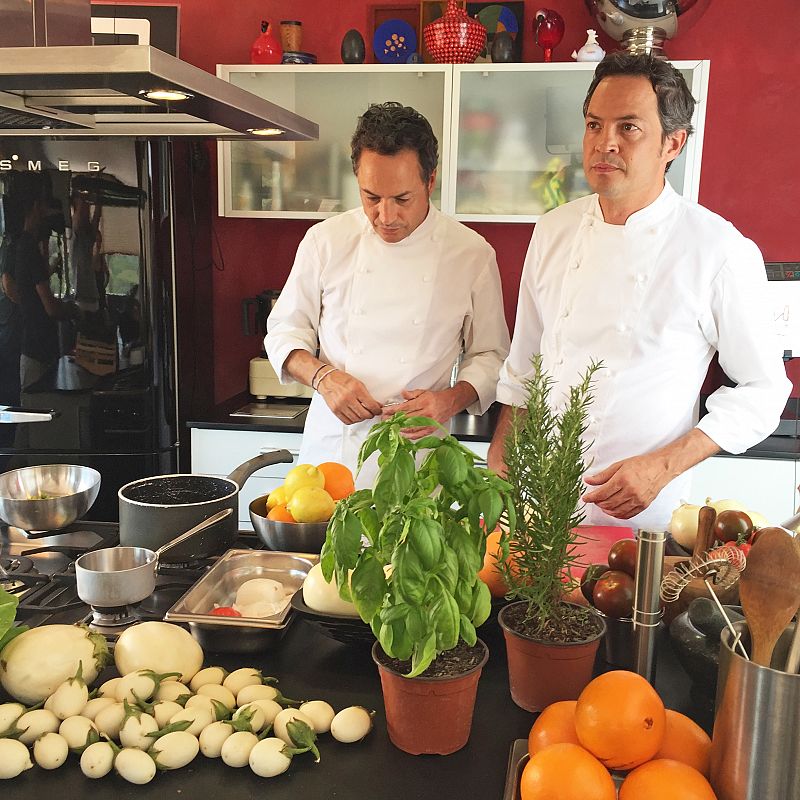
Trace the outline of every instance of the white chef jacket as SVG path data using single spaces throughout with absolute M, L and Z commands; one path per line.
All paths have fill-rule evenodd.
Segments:
M 774 432 L 791 388 L 782 363 L 782 347 L 775 336 L 767 299 L 765 269 L 759 249 L 728 222 L 704 208 L 681 197 L 666 183 L 660 197 L 619 226 L 605 223 L 597 194 L 582 198 L 546 214 L 536 225 L 524 265 L 511 351 L 501 370 L 497 399 L 507 405 L 525 405 L 524 380 L 531 375 L 531 354 L 542 352 L 544 369 L 552 376 L 554 406 L 562 405 L 569 387 L 576 384 L 591 360 L 602 360 L 604 368 L 597 373 L 588 420 L 588 474 L 598 472 L 618 460 L 649 452 L 668 444 L 696 426 L 724 450 L 739 454 Z M 686 472 L 663 488 L 650 507 L 629 521 L 615 520 L 592 504 L 586 506 L 587 522 L 664 529 L 682 497 L 687 497 L 690 475 Z M 708 367 L 715 350 L 726 374 L 738 385 L 719 388 L 707 400 L 708 414 L 698 423 L 698 397 Z
M 430 206 L 425 220 L 406 238 L 393 244 L 381 240 L 361 208 L 332 217 L 310 228 L 299 246 L 292 271 L 268 319 L 265 349 L 282 383 L 293 380 L 283 367 L 292 350 L 303 349 L 362 381 L 378 403 L 403 401 L 402 390 L 418 388 L 441 390 L 450 387 L 451 375 L 463 344 L 464 350 L 457 378 L 473 385 L 479 398 L 468 410 L 481 415 L 494 402 L 499 368 L 508 352 L 509 338 L 503 310 L 501 285 L 494 250 L 480 235 Z M 355 471 L 359 448 L 377 418 L 347 426 L 335 417 L 320 394 L 315 394 L 309 408 L 299 457 L 300 463 L 342 462 Z M 376 458 L 363 467 L 357 479 L 358 487 L 373 485 Z

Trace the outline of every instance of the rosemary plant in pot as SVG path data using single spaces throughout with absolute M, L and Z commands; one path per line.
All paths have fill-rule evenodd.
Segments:
M 585 517 L 580 505 L 588 444 L 584 441 L 593 377 L 600 365 L 592 362 L 578 385 L 571 388 L 560 410 L 554 408 L 551 393 L 553 381 L 543 369 L 541 354 L 532 357 L 533 371 L 526 383 L 526 406 L 514 410 L 511 426 L 505 441 L 505 460 L 516 513 L 516 527 L 500 536 L 504 557 L 497 562 L 509 589 L 508 598 L 518 601 L 505 606 L 498 616 L 506 641 L 511 692 L 515 704 L 534 712 L 557 700 L 575 699 L 592 676 L 594 658 L 606 624 L 587 608 L 566 602 L 564 598 L 580 584 L 571 572 L 580 536 L 579 526 Z
M 354 603 L 362 619 L 370 625 L 377 640 L 372 651 L 381 676 L 389 737 L 398 748 L 413 754 L 454 752 L 465 745 L 469 736 L 478 678 L 489 653 L 484 643 L 477 638 L 476 629 L 488 618 L 491 606 L 490 590 L 478 577 L 485 551 L 485 530 L 492 530 L 501 518 L 511 530 L 516 522 L 509 484 L 489 470 L 475 465 L 479 458 L 450 435 L 409 439 L 400 432 L 409 427 L 442 427 L 432 419 L 398 414 L 374 426 L 359 453 L 359 467 L 375 450 L 379 452 L 379 472 L 373 488 L 358 491 L 337 503 L 320 557 L 323 574 L 328 581 L 335 577 L 341 597 Z

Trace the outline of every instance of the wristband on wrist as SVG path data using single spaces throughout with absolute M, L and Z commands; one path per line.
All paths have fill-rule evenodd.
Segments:
M 313 390 L 315 387 L 315 381 L 320 372 L 329 364 L 322 363 L 318 369 L 317 369 L 313 375 L 309 385 L 310 385 Z
M 334 367 L 330 367 L 327 371 L 323 373 L 317 381 L 315 389 L 318 391 L 321 384 L 323 380 L 327 377 L 333 372 L 338 370 Z

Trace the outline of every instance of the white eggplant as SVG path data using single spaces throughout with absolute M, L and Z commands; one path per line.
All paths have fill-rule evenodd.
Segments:
M 317 734 L 330 732 L 331 723 L 335 716 L 335 712 L 331 705 L 324 701 L 320 700 L 314 700 L 302 704 L 298 710 L 312 721 L 314 730 Z
M 228 689 L 221 685 L 213 684 L 205 684 L 198 688 L 198 695 L 207 696 L 221 703 L 229 709 L 234 709 L 237 705 L 236 696 Z
M 149 754 L 142 750 L 134 748 L 124 748 L 119 752 L 114 760 L 114 768 L 122 778 L 132 783 L 140 785 L 148 783 L 154 778 L 157 769 L 155 762 Z
M 283 709 L 276 701 L 269 699 L 257 699 L 251 701 L 250 705 L 257 706 L 264 712 L 265 718 L 265 725 L 274 724 L 274 720 Z
M 229 672 L 220 666 L 212 666 L 202 669 L 194 675 L 190 682 L 189 687 L 195 694 L 201 686 L 211 684 L 222 685 Z
M 152 715 L 158 724 L 159 729 L 165 727 L 173 716 L 181 711 L 183 707 L 177 703 L 170 701 L 159 701 L 152 706 Z
M 127 628 L 120 635 L 114 647 L 114 658 L 117 669 L 122 676 L 143 669 L 150 669 L 157 673 L 165 673 L 176 672 L 181 674 L 181 682 L 188 682 L 201 669 L 203 661 L 203 652 L 201 647 L 188 631 L 174 624 L 157 621 L 147 621 Z
M 182 698 L 188 698 L 193 694 L 188 687 L 183 683 L 178 681 L 164 681 L 159 686 L 154 696 L 156 700 L 163 700 L 175 702 Z
M 116 701 L 116 698 L 117 687 L 121 681 L 121 677 L 116 677 L 105 681 L 98 689 L 98 697 L 109 697 Z
M 23 732 L 19 737 L 19 741 L 26 745 L 31 745 L 38 738 L 42 735 L 49 732 L 57 732 L 61 723 L 52 711 L 43 708 L 27 712 L 20 717 L 17 721 L 17 728 Z
M 55 769 L 62 765 L 67 758 L 69 751 L 69 746 L 67 740 L 58 733 L 52 732 L 45 734 L 37 739 L 34 744 L 33 752 L 35 762 L 44 769 L 50 770 Z
M 220 757 L 223 744 L 235 732 L 230 722 L 219 721 L 213 723 L 208 726 L 200 733 L 199 740 L 200 751 L 207 757 L 212 758 L 216 758 Z
M 259 739 L 253 733 L 246 731 L 237 731 L 227 738 L 223 744 L 221 750 L 221 756 L 222 760 L 226 765 L 237 768 L 245 766 L 249 763 L 249 757 L 250 753 L 257 743 Z
M 239 693 L 245 686 L 256 685 L 261 685 L 263 682 L 261 671 L 254 668 L 240 668 L 230 673 L 224 680 L 222 685 L 229 690 L 237 697 Z
M 115 751 L 113 746 L 107 741 L 101 741 L 90 745 L 81 753 L 80 764 L 81 770 L 86 777 L 94 779 L 103 777 L 109 773 L 113 766 L 115 758 Z
M 351 743 L 359 741 L 366 737 L 373 727 L 372 714 L 364 708 L 359 706 L 351 706 L 338 712 L 331 722 L 330 732 L 336 740 L 345 743 Z
M 79 750 L 99 740 L 99 732 L 94 722 L 82 716 L 72 716 L 62 721 L 58 731 L 61 736 L 66 740 L 70 749 L 75 750 Z
M 26 710 L 24 705 L 20 703 L 4 703 L 0 705 L 0 738 L 5 737 L 17 729 L 16 723 Z
M 114 740 L 118 739 L 120 730 L 125 720 L 126 714 L 123 703 L 116 702 L 100 710 L 95 717 L 94 722 L 99 732 Z
M 28 749 L 24 744 L 17 740 L 13 739 L 0 739 L 0 779 L 8 779 L 16 777 L 24 771 L 31 768 L 33 766 Z
M 160 729 L 154 716 L 144 713 L 130 715 L 126 718 L 119 732 L 119 740 L 123 747 L 130 748 L 137 748 L 143 750 L 148 750 L 153 743 L 153 738 L 148 736 L 147 734 L 156 732 Z
M 200 748 L 198 738 L 185 731 L 175 731 L 164 735 L 156 740 L 149 752 L 155 761 L 158 768 L 170 770 L 180 768 L 190 763 L 198 754 Z
M 253 772 L 261 777 L 274 777 L 286 771 L 291 763 L 291 755 L 287 755 L 285 751 L 288 747 L 282 739 L 270 737 L 259 741 L 250 752 L 249 759 L 249 764 Z
M 188 721 L 190 724 L 185 730 L 193 735 L 198 736 L 202 730 L 214 721 L 212 712 L 206 708 L 194 706 L 196 707 L 185 708 L 171 717 L 168 724 L 184 721 Z
M 260 684 L 252 684 L 244 686 L 236 695 L 236 705 L 241 706 L 246 704 L 255 700 L 275 700 L 279 693 L 275 687 L 259 683 Z
M 79 714 L 93 721 L 94 721 L 99 712 L 105 708 L 114 705 L 117 701 L 112 697 L 104 696 L 100 696 L 89 700 Z
M 108 658 L 108 648 L 103 635 L 91 633 L 85 628 L 79 626 L 54 624 L 35 627 L 15 637 L 5 646 L 0 654 L 0 682 L 5 690 L 15 699 L 27 705 L 37 704 L 49 697 L 66 680 L 76 675 L 80 666 L 83 679 L 87 684 L 95 680 Z
M 260 732 L 267 725 L 265 711 L 254 702 L 240 707 L 234 712 L 231 720 L 236 730 L 248 730 L 254 733 Z
M 304 722 L 313 732 L 314 728 L 312 720 L 307 716 L 296 709 L 288 708 L 282 710 L 275 718 L 273 722 L 273 732 L 276 737 L 282 740 L 292 748 L 294 744 L 289 734 L 287 727 L 288 723 L 294 720 Z
M 69 717 L 79 715 L 87 703 L 89 694 L 87 686 L 82 676 L 82 668 L 79 664 L 78 671 L 73 677 L 69 678 L 57 687 L 54 693 L 49 697 L 45 707 L 53 711 L 59 719 L 63 720 Z

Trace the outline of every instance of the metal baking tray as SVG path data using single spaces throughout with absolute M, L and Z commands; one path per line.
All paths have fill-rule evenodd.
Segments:
M 521 800 L 520 784 L 522 772 L 529 759 L 528 750 L 528 741 L 524 739 L 515 739 L 511 746 L 509 757 L 503 800 Z M 624 776 L 612 772 L 612 778 L 618 790 L 622 782 Z
M 291 597 L 301 586 L 310 569 L 320 559 L 318 554 L 293 553 L 261 550 L 233 549 L 227 551 L 166 613 L 164 618 L 169 621 L 187 623 L 193 635 L 203 647 L 211 650 L 234 652 L 256 652 L 274 645 L 292 621 L 294 613 L 289 602 Z M 210 612 L 218 605 L 231 605 L 241 583 L 254 578 L 269 578 L 282 582 L 286 593 L 287 605 L 279 614 L 263 618 L 213 616 Z

